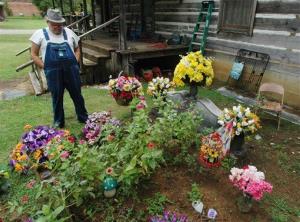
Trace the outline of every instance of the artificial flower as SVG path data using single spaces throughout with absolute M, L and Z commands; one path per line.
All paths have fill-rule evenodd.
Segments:
M 180 61 L 175 68 L 173 82 L 174 82 L 176 86 L 184 86 L 185 82 L 187 80 L 199 83 L 205 80 L 205 85 L 209 87 L 212 83 L 214 77 L 214 73 L 212 65 L 212 59 L 208 58 L 206 58 L 202 55 L 200 51 L 196 51 L 198 52 L 191 52 L 189 53 L 185 56 L 181 56 L 181 60 Z
M 227 108 L 224 109 L 222 113 L 218 118 L 218 124 L 222 126 L 226 126 L 227 127 L 232 128 L 232 137 L 236 135 L 241 135 L 242 133 L 246 133 L 248 132 L 253 133 L 259 129 L 260 127 L 261 129 L 259 117 L 256 114 L 252 113 L 249 107 L 245 108 L 243 106 L 239 105 L 237 106 L 233 106 L 231 110 Z

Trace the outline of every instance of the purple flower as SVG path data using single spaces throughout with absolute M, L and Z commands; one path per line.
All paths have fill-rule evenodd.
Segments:
M 183 215 L 178 215 L 178 214 L 174 212 L 172 213 L 168 211 L 164 211 L 163 216 L 154 216 L 150 217 L 150 218 L 149 222 L 188 222 L 187 216 Z

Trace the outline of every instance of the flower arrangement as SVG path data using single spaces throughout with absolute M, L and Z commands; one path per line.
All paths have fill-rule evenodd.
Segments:
M 241 133 L 245 133 L 249 132 L 253 133 L 259 129 L 260 128 L 261 128 L 260 124 L 260 120 L 258 116 L 256 114 L 252 113 L 249 107 L 245 108 L 243 106 L 239 105 L 237 106 L 233 106 L 232 110 L 225 108 L 222 113 L 218 118 L 218 123 L 222 126 L 226 126 L 232 128 L 232 137 L 240 135 Z
M 220 135 L 217 131 L 213 133 L 208 135 L 209 136 L 204 136 L 202 139 L 202 144 L 200 150 L 200 154 L 199 159 L 201 164 L 209 168 L 213 167 L 217 167 L 221 165 L 221 160 L 222 160 L 224 156 L 223 149 L 223 143 Z
M 178 215 L 177 213 L 168 211 L 164 211 L 163 215 L 161 216 L 152 216 L 149 221 L 150 222 L 188 222 L 188 220 L 187 216 L 183 215 Z
M 109 87 L 111 95 L 115 98 L 116 102 L 120 105 L 128 105 L 131 100 L 135 97 L 138 97 L 139 95 L 143 95 L 143 90 L 142 85 L 138 79 L 134 77 L 124 76 L 120 76 L 116 79 L 111 79 L 109 82 Z
M 38 126 L 32 129 L 28 125 L 24 128 L 29 132 L 24 133 L 22 137 L 20 142 L 16 145 L 12 152 L 10 156 L 10 163 L 11 167 L 18 172 L 26 173 L 31 167 L 34 167 L 48 160 L 48 153 L 44 148 L 53 140 L 61 140 L 65 135 L 65 131 L 59 130 L 46 126 Z
M 95 112 L 89 115 L 85 125 L 82 131 L 84 139 L 88 142 L 88 144 L 92 145 L 96 143 L 100 137 L 101 136 L 101 132 L 102 126 L 108 123 L 116 126 L 120 125 L 120 121 L 112 117 L 110 112 L 102 111 L 104 112 Z
M 166 96 L 168 91 L 169 91 L 173 88 L 174 84 L 173 82 L 170 82 L 169 78 L 159 77 L 153 79 L 152 80 L 148 85 L 147 93 L 152 96 L 157 97 L 161 96 L 164 97 Z
M 205 81 L 205 86 L 210 86 L 212 83 L 214 77 L 214 73 L 212 65 L 212 59 L 208 58 L 206 58 L 202 55 L 200 51 L 196 51 L 198 52 L 191 52 L 189 53 L 185 56 L 181 56 L 181 59 L 175 69 L 174 74 L 173 82 L 178 86 L 185 86 L 184 82 L 187 81 L 193 82 L 200 83 Z
M 233 185 L 243 192 L 244 194 L 249 196 L 255 200 L 260 201 L 263 196 L 264 192 L 270 193 L 272 192 L 272 188 L 273 188 L 271 184 L 265 181 L 265 176 L 263 172 L 258 171 L 256 167 L 254 166 L 249 165 L 247 166 L 246 166 L 242 169 L 236 168 L 232 168 L 231 170 L 231 174 L 229 178 Z

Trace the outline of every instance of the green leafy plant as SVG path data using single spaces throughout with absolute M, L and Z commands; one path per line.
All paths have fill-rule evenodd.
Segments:
M 233 155 L 228 155 L 222 160 L 221 164 L 223 165 L 221 165 L 224 170 L 228 172 L 229 172 L 231 168 L 232 168 L 236 165 L 237 161 L 237 158 Z
M 160 215 L 162 214 L 166 204 L 168 203 L 172 203 L 166 196 L 158 192 L 159 193 L 155 193 L 154 197 L 146 199 L 147 207 L 148 205 L 147 210 L 149 215 Z
M 193 183 L 191 189 L 191 191 L 187 193 L 188 195 L 189 202 L 190 201 L 192 202 L 200 200 L 203 198 L 203 194 L 200 189 L 197 183 Z

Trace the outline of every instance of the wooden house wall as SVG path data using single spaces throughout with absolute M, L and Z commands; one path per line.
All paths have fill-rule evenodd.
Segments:
M 300 107 L 300 102 L 299 98 L 300 94 L 300 0 L 258 0 L 253 33 L 253 37 L 237 34 L 217 33 L 218 11 L 220 0 L 215 0 L 216 9 L 214 10 L 210 27 L 207 48 L 208 54 L 216 57 L 216 73 L 218 78 L 225 80 L 231 67 L 233 58 L 239 48 L 243 48 L 270 54 L 271 60 L 263 79 L 264 82 L 269 81 L 277 82 L 285 86 L 286 92 L 286 101 L 290 104 Z M 166 36 L 176 33 L 191 37 L 201 4 L 201 0 L 156 0 L 155 7 L 155 15 L 156 33 Z

